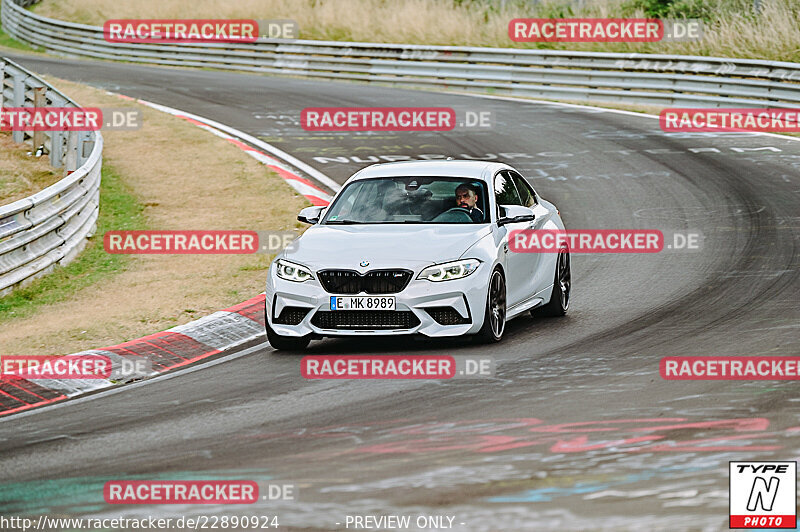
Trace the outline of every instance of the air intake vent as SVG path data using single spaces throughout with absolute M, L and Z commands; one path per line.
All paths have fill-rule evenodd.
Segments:
M 371 310 L 369 311 L 319 311 L 311 319 L 312 324 L 323 329 L 370 330 L 374 329 L 411 329 L 420 324 L 419 320 L 411 311 L 383 311 Z
M 438 323 L 441 325 L 458 325 L 471 323 L 470 319 L 463 317 L 452 307 L 431 307 L 424 310 Z
M 273 321 L 277 324 L 292 325 L 296 325 L 302 322 L 302 321 L 311 309 L 309 308 L 287 306 L 282 309 L 280 315 Z

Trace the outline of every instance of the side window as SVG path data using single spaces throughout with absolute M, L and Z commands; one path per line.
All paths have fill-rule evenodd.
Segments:
M 532 209 L 537 203 L 535 193 L 530 185 L 525 180 L 522 176 L 514 172 L 509 172 L 514 183 L 520 195 L 523 205 Z
M 494 181 L 495 197 L 497 205 L 523 205 L 522 201 L 512 181 L 506 172 L 502 171 L 496 175 Z

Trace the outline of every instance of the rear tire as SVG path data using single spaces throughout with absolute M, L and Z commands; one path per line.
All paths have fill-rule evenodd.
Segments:
M 546 305 L 531 310 L 531 314 L 536 317 L 557 317 L 566 315 L 569 308 L 571 292 L 571 264 L 569 250 L 565 247 L 559 251 L 556 264 L 553 289 L 550 301 Z
M 484 343 L 496 343 L 501 341 L 505 329 L 506 317 L 506 286 L 504 277 L 499 268 L 496 268 L 490 277 L 483 324 L 477 335 L 478 340 Z

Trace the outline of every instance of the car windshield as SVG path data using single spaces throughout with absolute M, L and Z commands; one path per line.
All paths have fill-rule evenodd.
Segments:
M 346 186 L 328 210 L 322 223 L 326 225 L 412 223 L 425 224 L 475 224 L 488 222 L 486 185 L 483 181 L 449 177 L 389 177 L 358 180 Z

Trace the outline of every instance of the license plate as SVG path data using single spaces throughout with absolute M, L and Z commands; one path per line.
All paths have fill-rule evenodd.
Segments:
M 395 297 L 391 296 L 332 296 L 330 299 L 330 310 L 395 310 Z

